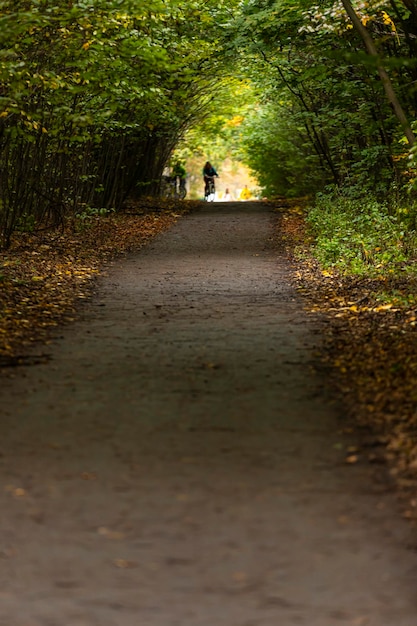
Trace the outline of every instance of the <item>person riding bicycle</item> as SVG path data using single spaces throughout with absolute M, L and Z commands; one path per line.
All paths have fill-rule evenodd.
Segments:
M 218 177 L 217 171 L 216 170 L 211 164 L 208 160 L 203 169 L 203 176 L 205 184 L 207 185 L 208 180 L 211 178 Z
M 204 194 L 206 201 L 210 198 L 213 200 L 215 194 L 214 177 L 218 177 L 217 171 L 211 164 L 208 160 L 203 169 L 203 176 L 205 185 Z
M 186 180 L 186 170 L 184 166 L 180 160 L 176 161 L 172 169 L 172 174 L 174 177 L 178 177 L 180 190 L 185 190 Z

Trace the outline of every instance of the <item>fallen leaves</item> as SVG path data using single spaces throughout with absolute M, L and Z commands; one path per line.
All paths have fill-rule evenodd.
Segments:
M 119 569 L 130 569 L 135 568 L 139 565 L 136 562 L 124 559 L 115 559 L 113 562 L 114 566 Z
M 0 367 L 18 365 L 25 360 L 24 348 L 33 342 L 46 339 L 51 328 L 59 323 L 73 321 L 78 303 L 88 297 L 92 290 L 96 276 L 110 259 L 132 249 L 138 249 L 164 230 L 172 225 L 191 203 L 173 207 L 153 202 L 138 201 L 130 204 L 125 213 L 90 219 L 88 224 L 68 223 L 64 232 L 53 231 L 40 233 L 15 233 L 11 248 L 0 254 Z
M 298 256 L 294 274 L 296 285 L 305 302 L 305 308 L 323 322 L 324 348 L 322 352 L 323 365 L 330 374 L 334 383 L 344 395 L 347 406 L 364 436 L 377 441 L 380 450 L 354 450 L 347 454 L 346 463 L 353 464 L 364 460 L 374 464 L 385 461 L 401 493 L 410 501 L 417 501 L 417 388 L 415 383 L 417 376 L 417 308 L 416 304 L 417 278 L 393 274 L 375 277 L 347 276 L 321 268 L 310 253 L 308 237 L 302 216 L 290 210 L 277 221 L 277 237 L 286 243 L 286 249 L 293 260 L 296 249 L 304 254 Z M 407 516 L 415 520 L 414 506 L 407 509 L 413 513 Z
M 87 481 L 93 481 L 97 480 L 97 474 L 94 472 L 82 472 L 80 476 L 82 480 Z
M 348 455 L 345 460 L 347 464 L 356 464 L 359 460 L 359 456 L 355 454 L 356 455 Z
M 106 527 L 99 527 L 97 531 L 98 534 L 103 537 L 110 540 L 120 540 L 124 539 L 126 535 L 124 533 L 117 531 L 112 530 Z
M 12 485 L 8 485 L 7 487 L 6 485 L 5 491 L 9 493 L 15 498 L 20 499 L 24 498 L 28 495 L 26 490 L 25 489 L 20 487 L 16 487 Z

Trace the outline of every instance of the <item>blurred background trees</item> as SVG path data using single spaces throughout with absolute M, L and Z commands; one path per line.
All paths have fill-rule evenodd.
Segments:
M 244 146 L 250 163 L 270 192 L 301 195 L 322 188 L 327 184 L 349 187 L 359 193 L 370 191 L 384 195 L 389 190 L 402 188 L 412 181 L 407 134 L 417 116 L 416 2 L 378 1 L 336 2 L 323 0 L 319 5 L 309 1 L 277 0 L 247 0 L 232 27 L 234 35 L 230 38 L 229 55 L 237 55 L 259 94 L 259 106 L 247 121 Z M 388 76 L 391 87 L 401 106 L 409 128 L 400 123 L 381 81 L 381 67 Z M 346 5 L 354 6 L 359 22 L 373 43 L 375 54 L 371 54 L 347 12 Z
M 228 182 L 236 175 L 241 186 L 249 171 L 259 183 L 263 195 L 297 196 L 316 193 L 330 185 L 356 196 L 369 192 L 381 198 L 413 191 L 417 153 L 413 141 L 417 107 L 417 8 L 415 0 L 324 0 L 319 4 L 306 0 L 208 0 L 203 6 L 195 0 L 54 0 L 2 0 L 0 12 L 0 239 L 6 246 L 14 229 L 63 224 L 67 217 L 91 210 L 120 210 L 127 197 L 158 194 L 163 169 L 179 158 L 187 163 L 190 181 L 196 181 L 195 196 L 203 162 L 208 159 L 223 167 Z M 404 116 L 401 120 L 387 93 L 385 75 Z M 371 49 L 351 15 L 352 10 L 372 43 Z
M 189 126 L 201 118 L 210 106 L 217 78 L 215 54 L 219 37 L 219 24 L 229 17 L 232 3 L 220 1 L 205 3 L 203 15 L 198 2 L 173 0 L 82 0 L 71 2 L 60 0 L 3 0 L 0 9 L 0 233 L 3 245 L 7 245 L 14 228 L 31 228 L 41 224 L 60 224 L 66 216 L 91 209 L 118 210 L 130 194 L 157 194 L 161 174 L 179 140 Z

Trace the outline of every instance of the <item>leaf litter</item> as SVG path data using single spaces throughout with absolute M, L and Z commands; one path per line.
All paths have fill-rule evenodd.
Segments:
M 309 312 L 323 320 L 324 345 L 321 356 L 323 365 L 335 386 L 343 395 L 349 418 L 353 419 L 360 442 L 359 448 L 352 453 L 347 450 L 346 463 L 364 462 L 386 465 L 388 480 L 394 484 L 403 504 L 404 516 L 417 523 L 417 280 L 414 276 L 388 275 L 377 277 L 345 276 L 335 271 L 323 270 L 312 254 L 309 237 L 303 215 L 303 203 L 295 201 L 283 207 L 278 206 L 276 211 L 280 214 L 276 227 L 276 234 L 292 260 L 295 284 Z
M 29 345 L 42 340 L 46 344 L 51 328 L 59 324 L 75 320 L 79 303 L 88 298 L 92 291 L 96 277 L 110 260 L 129 251 L 140 248 L 160 233 L 172 226 L 181 215 L 192 208 L 192 202 L 182 203 L 151 200 L 143 200 L 130 203 L 122 213 L 93 217 L 81 222 L 75 218 L 66 224 L 64 229 L 30 233 L 14 233 L 11 248 L 0 253 L 0 368 L 9 367 L 38 362 L 48 358 L 48 354 L 33 355 L 27 354 Z

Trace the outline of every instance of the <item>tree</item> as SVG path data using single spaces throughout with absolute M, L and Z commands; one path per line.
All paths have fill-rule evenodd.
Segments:
M 409 13 L 396 5 L 402 20 L 395 16 L 396 24 L 387 11 L 394 12 L 390 2 L 362 3 L 362 19 L 372 31 L 371 38 L 378 50 L 376 56 L 363 51 L 363 46 L 342 3 L 329 0 L 317 4 L 304 0 L 248 0 L 230 28 L 225 51 L 254 82 L 260 95 L 259 107 L 274 107 L 277 114 L 293 118 L 295 125 L 314 149 L 326 180 L 332 179 L 339 186 L 373 187 L 384 195 L 394 181 L 398 184 L 404 182 L 400 158 L 404 151 L 402 144 L 403 126 L 399 129 L 397 119 L 393 114 L 392 103 L 398 104 L 395 111 L 400 114 L 399 100 L 387 99 L 375 66 L 384 58 L 384 64 L 392 68 L 391 84 L 392 94 L 402 93 L 404 118 L 416 116 L 416 99 L 412 87 L 416 65 L 405 31 L 401 30 L 402 22 L 407 23 Z M 411 144 L 410 124 L 404 124 Z M 286 107 L 276 106 L 284 100 L 291 104 Z
M 207 1 L 202 20 L 200 7 L 195 0 L 188 0 L 185 4 L 176 0 L 80 0 L 69 3 L 63 0 L 55 0 L 53 6 L 44 0 L 4 0 L 0 17 L 0 41 L 4 47 L 0 70 L 0 233 L 6 246 L 14 228 L 43 223 L 59 224 L 67 216 L 92 207 L 118 209 L 134 188 L 138 194 L 156 192 L 165 163 L 188 127 L 202 116 L 211 105 L 211 95 L 220 63 L 216 59 L 220 23 L 229 17 L 231 2 Z
M 377 61 L 377 66 L 378 72 L 388 100 L 392 107 L 403 129 L 411 148 L 415 142 L 415 136 L 408 121 L 407 117 L 399 101 L 388 73 L 381 62 Z M 355 11 L 350 0 L 341 0 L 342 3 L 354 27 L 362 39 L 369 54 L 376 59 L 378 59 L 378 52 L 372 38 L 366 28 L 362 23 Z M 411 2 L 407 3 L 412 6 Z

